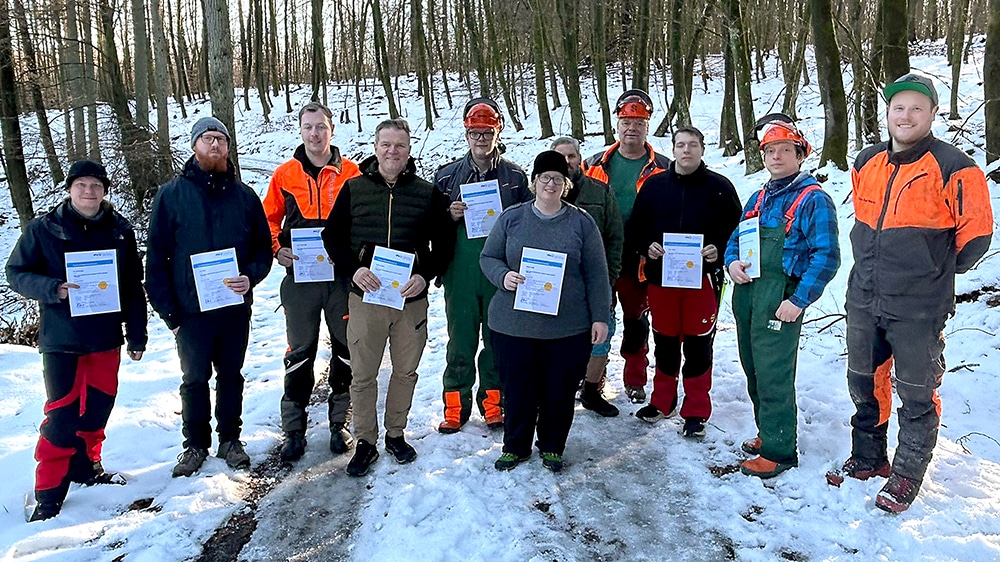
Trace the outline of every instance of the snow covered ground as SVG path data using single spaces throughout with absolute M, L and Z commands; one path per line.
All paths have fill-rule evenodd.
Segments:
M 476 417 L 457 435 L 439 435 L 435 428 L 442 419 L 440 392 L 447 337 L 441 290 L 432 291 L 428 345 L 423 356 L 407 436 L 421 455 L 413 465 L 398 466 L 385 453 L 367 478 L 353 479 L 343 474 L 349 456 L 332 458 L 325 446 L 328 435 L 323 407 L 312 408 L 309 451 L 259 504 L 257 532 L 241 553 L 240 560 L 426 560 L 430 561 L 765 560 L 1000 561 L 1000 445 L 994 420 L 998 419 L 1000 316 L 985 303 L 1000 284 L 999 243 L 993 251 L 957 283 L 960 295 L 991 286 L 980 298 L 962 303 L 946 327 L 948 372 L 941 390 L 944 411 L 940 439 L 921 494 L 909 511 L 893 517 L 875 508 L 872 501 L 882 482 L 847 481 L 840 489 L 827 487 L 823 474 L 849 456 L 851 402 L 846 390 L 844 323 L 812 322 L 803 329 L 798 376 L 800 467 L 767 482 L 726 471 L 743 458 L 738 443 L 756 433 L 736 350 L 732 312 L 727 301 L 720 316 L 713 392 L 715 411 L 704 442 L 682 441 L 677 417 L 652 426 L 634 418 L 621 384 L 622 360 L 613 355 L 607 392 L 623 416 L 605 420 L 579 407 L 566 452 L 567 470 L 558 476 L 543 469 L 537 457 L 509 474 L 492 469 L 502 439 Z M 44 400 L 39 357 L 34 349 L 0 345 L 0 554 L 7 560 L 119 560 L 163 562 L 196 558 L 215 529 L 243 507 L 251 476 L 231 471 L 212 456 L 195 478 L 171 479 L 169 471 L 181 449 L 178 361 L 170 332 L 155 318 L 150 321 L 150 344 L 141 363 L 123 362 L 118 401 L 109 424 L 103 464 L 129 478 L 127 487 L 72 488 L 59 518 L 29 525 L 24 522 L 23 503 L 33 484 L 33 451 Z M 283 316 L 276 311 L 282 268 L 276 267 L 256 292 L 250 348 L 247 355 L 243 440 L 257 465 L 280 440 L 278 404 L 282 392 Z M 276 112 L 268 125 L 257 112 L 241 113 L 237 115 L 244 179 L 263 195 L 271 172 L 299 143 L 295 116 Z M 457 94 L 455 110 L 443 109 L 433 131 L 424 131 L 422 103 L 405 79 L 404 112 L 414 130 L 414 151 L 424 175 L 465 152 L 460 111 L 468 96 Z M 715 60 L 707 92 L 696 86 L 692 117 L 708 138 L 707 163 L 733 180 L 743 201 L 766 179 L 766 171 L 744 178 L 742 157 L 724 158 L 716 148 L 721 100 L 721 63 Z M 983 166 L 982 50 L 980 42 L 963 70 L 962 117 L 976 109 L 956 143 Z M 363 107 L 363 134 L 355 123 L 338 125 L 334 142 L 356 160 L 371 153 L 371 132 L 387 111 L 381 96 L 369 92 Z M 839 209 L 844 265 L 822 299 L 806 311 L 806 321 L 841 312 L 851 262 L 848 235 L 853 219 L 849 202 Z M 523 132 L 503 131 L 508 157 L 529 169 L 534 155 L 548 146 L 532 113 Z M 802 125 L 814 145 L 821 144 L 823 124 L 818 89 L 812 83 L 798 97 Z M 780 108 L 782 81 L 775 78 L 753 85 L 758 115 Z M 186 158 L 190 123 L 210 110 L 203 104 L 189 106 L 190 118 L 184 122 L 172 107 L 174 144 Z M 823 186 L 839 204 L 850 194 L 849 175 L 830 166 L 817 171 L 829 177 Z M 951 75 L 942 57 L 919 56 L 912 65 L 942 79 Z M 0 228 L 0 247 L 5 258 L 17 236 L 17 222 L 10 213 Z M 593 89 L 587 82 L 588 134 L 600 128 Z M 336 110 L 354 106 L 351 91 L 333 88 L 329 104 Z M 553 112 L 556 131 L 569 131 L 569 114 L 564 107 Z M 665 111 L 661 84 L 655 85 L 656 123 Z M 600 135 L 585 142 L 585 156 L 602 149 Z M 951 141 L 946 120 L 938 118 L 934 133 Z M 669 139 L 651 138 L 654 148 L 670 154 Z M 890 426 L 890 449 L 895 448 L 895 415 Z M 998 216 L 997 185 L 992 183 L 994 214 Z M 148 508 L 128 509 L 138 499 L 147 499 Z M 941 100 L 948 99 L 945 82 L 937 81 Z M 301 104 L 309 94 L 302 88 L 293 94 Z M 4 189 L 0 206 L 10 206 Z M 33 131 L 33 117 L 22 126 Z

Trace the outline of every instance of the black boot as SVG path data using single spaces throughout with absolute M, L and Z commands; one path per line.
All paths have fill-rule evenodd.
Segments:
M 599 383 L 585 382 L 583 391 L 581 395 L 581 405 L 585 408 L 594 412 L 604 417 L 615 417 L 619 415 L 619 409 L 608 402 L 601 394 L 599 387 Z

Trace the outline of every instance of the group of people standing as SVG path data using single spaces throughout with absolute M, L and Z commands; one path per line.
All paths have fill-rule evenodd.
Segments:
M 492 99 L 474 98 L 462 110 L 468 152 L 427 181 L 417 176 L 407 121 L 389 118 L 375 127 L 374 155 L 355 165 L 332 144 L 333 114 L 322 104 L 309 103 L 298 112 L 302 145 L 274 173 L 263 201 L 239 179 L 229 157 L 230 133 L 215 117 L 202 118 L 192 127 L 192 155 L 180 174 L 156 192 L 146 248 L 145 295 L 175 337 L 182 373 L 183 447 L 172 476 L 191 476 L 204 464 L 212 444 L 210 378 L 216 370 L 217 455 L 235 470 L 251 466 L 240 439 L 244 360 L 249 334 L 253 288 L 266 277 L 274 260 L 287 269 L 279 291 L 287 331 L 280 456 L 289 463 L 303 456 L 322 321 L 331 339 L 328 410 L 331 453 L 354 452 L 346 473 L 362 477 L 379 457 L 378 375 L 387 343 L 391 364 L 383 416 L 385 449 L 401 465 L 418 457 L 404 434 L 426 338 L 429 285 L 443 285 L 448 334 L 441 434 L 458 433 L 478 409 L 487 427 L 503 431 L 503 448 L 494 468 L 510 471 L 538 451 L 544 468 L 560 472 L 577 394 L 583 407 L 610 418 L 620 411 L 602 395 L 618 302 L 621 306 L 625 393 L 632 403 L 645 403 L 651 319 L 655 363 L 651 395 L 636 417 L 652 424 L 680 410 L 685 438 L 702 439 L 710 416 L 714 337 L 726 273 L 736 285 L 732 297 L 739 351 L 758 434 L 744 442 L 743 474 L 771 478 L 797 465 L 795 381 L 798 341 L 805 309 L 819 298 L 841 264 L 836 205 L 802 164 L 812 149 L 792 119 L 768 114 L 755 128 L 770 180 L 742 205 L 731 181 L 704 166 L 704 136 L 696 127 L 681 127 L 672 134 L 672 161 L 646 141 L 654 104 L 642 90 L 628 90 L 616 102 L 618 142 L 584 162 L 577 139 L 560 137 L 534 159 L 530 175 L 502 155 L 503 114 Z M 851 171 L 856 219 L 851 235 L 854 259 L 847 297 L 848 385 L 854 405 L 852 456 L 826 479 L 888 477 L 875 505 L 890 512 L 905 511 L 916 497 L 934 446 L 939 423 L 944 321 L 954 310 L 954 275 L 966 271 L 986 252 L 992 235 L 992 214 L 984 175 L 966 155 L 929 133 L 938 104 L 934 85 L 912 73 L 885 87 L 890 140 L 862 151 Z M 105 199 L 111 183 L 102 165 L 82 160 L 70 168 L 67 199 L 28 226 L 6 265 L 10 286 L 41 304 L 40 339 L 47 399 L 38 445 L 34 521 L 58 515 L 70 484 L 124 483 L 100 465 L 104 429 L 116 395 L 120 347 L 127 340 L 129 357 L 141 360 L 147 337 L 142 265 L 132 227 Z M 119 305 L 96 313 L 77 314 L 87 288 L 66 278 L 71 254 L 112 250 Z M 893 364 L 901 403 L 899 443 L 893 465 L 888 463 L 886 434 Z M 479 202 L 484 193 L 495 205 L 486 210 Z

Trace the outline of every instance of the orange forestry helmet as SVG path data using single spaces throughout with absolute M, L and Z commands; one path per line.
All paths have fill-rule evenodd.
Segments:
M 464 125 L 466 129 L 479 128 L 491 128 L 501 132 L 504 126 L 504 119 L 495 102 L 486 98 L 478 98 L 470 101 L 466 106 L 464 113 Z
M 620 118 L 633 118 L 650 119 L 652 115 L 652 100 L 644 90 L 634 89 L 625 92 L 618 98 L 614 113 Z
M 759 150 L 764 151 L 767 145 L 775 142 L 786 141 L 793 143 L 796 147 L 802 150 L 804 156 L 808 156 L 811 152 L 811 146 L 797 127 L 792 119 L 786 115 L 779 113 L 772 113 L 758 120 L 755 126 L 755 131 L 759 144 Z

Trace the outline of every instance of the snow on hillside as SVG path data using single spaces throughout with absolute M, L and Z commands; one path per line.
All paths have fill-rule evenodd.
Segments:
M 353 480 L 343 473 L 349 456 L 330 457 L 324 408 L 312 408 L 308 452 L 260 504 L 257 530 L 240 560 L 559 560 L 767 560 L 1000 561 L 1000 445 L 996 438 L 1000 318 L 983 296 L 962 303 L 946 327 L 948 372 L 941 390 L 944 411 L 940 439 L 921 494 L 908 512 L 890 517 L 872 505 L 881 482 L 847 482 L 839 489 L 828 487 L 822 474 L 844 461 L 850 450 L 849 419 L 854 410 L 846 390 L 844 324 L 819 321 L 805 326 L 800 348 L 798 382 L 800 467 L 767 482 L 718 469 L 740 461 L 739 443 L 755 431 L 737 354 L 731 307 L 724 303 L 716 345 L 713 397 L 715 411 L 703 443 L 681 440 L 676 416 L 653 426 L 637 420 L 621 386 L 622 359 L 613 353 L 607 392 L 623 416 L 606 420 L 580 408 L 566 449 L 567 471 L 557 475 L 542 469 L 537 458 L 507 474 L 492 469 L 502 438 L 476 417 L 456 436 L 439 435 L 435 428 L 442 419 L 440 376 L 445 364 L 446 329 L 441 290 L 431 291 L 430 339 L 422 360 L 407 436 L 421 455 L 413 465 L 399 466 L 384 454 L 368 477 Z M 126 560 L 163 562 L 195 558 L 215 529 L 243 507 L 250 476 L 230 471 L 214 456 L 194 478 L 171 479 L 170 469 L 181 450 L 178 360 L 170 332 L 154 317 L 148 350 L 141 363 L 123 362 L 119 397 L 108 428 L 104 465 L 127 476 L 127 487 L 72 488 L 59 518 L 27 525 L 22 506 L 33 485 L 33 450 L 44 401 L 39 354 L 29 348 L 0 345 L 0 551 L 6 560 Z M 247 355 L 243 440 L 257 465 L 280 441 L 278 403 L 282 392 L 283 316 L 276 311 L 282 269 L 276 266 L 256 292 L 250 348 Z M 298 143 L 296 115 L 276 111 L 267 125 L 257 111 L 245 112 L 236 111 L 244 179 L 262 195 L 271 172 Z M 424 176 L 465 151 L 460 112 L 467 97 L 456 93 L 456 109 L 443 108 L 433 131 L 424 131 L 422 101 L 413 95 L 413 81 L 400 80 L 405 90 L 402 107 L 414 131 L 414 151 Z M 766 171 L 744 178 L 741 155 L 724 159 L 716 148 L 722 95 L 721 64 L 715 60 L 708 92 L 696 86 L 691 117 L 707 136 L 707 163 L 734 181 L 743 201 L 766 179 Z M 355 123 L 338 125 L 334 141 L 353 160 L 370 155 L 373 128 L 386 112 L 383 97 L 370 91 L 362 104 L 362 134 Z M 821 300 L 806 311 L 806 321 L 842 312 L 850 258 L 851 205 L 838 209 L 844 264 Z M 534 155 L 545 148 L 534 113 L 525 118 L 525 131 L 503 131 L 508 157 L 529 169 Z M 959 294 L 1000 285 L 999 243 L 958 285 Z M 798 97 L 802 126 L 815 145 L 822 141 L 823 119 L 815 82 Z M 981 106 L 981 47 L 963 68 L 962 116 Z M 206 103 L 190 106 L 186 122 L 172 106 L 172 133 L 178 153 L 187 157 L 190 123 L 211 111 Z M 781 80 L 773 78 L 753 86 L 758 115 L 780 107 Z M 980 108 L 956 143 L 984 166 Z M 824 187 L 839 204 L 850 194 L 850 175 L 827 165 Z M 913 66 L 941 79 L 951 75 L 942 58 L 914 57 Z M 589 134 L 600 130 L 595 96 L 589 81 L 584 88 Z M 17 238 L 17 222 L 10 213 L 0 232 L 5 257 Z M 352 89 L 333 87 L 329 103 L 335 110 L 353 106 Z M 564 107 L 552 112 L 556 131 L 569 131 L 569 113 Z M 657 104 L 654 122 L 664 113 L 662 84 L 651 91 Z M 585 156 L 602 149 L 600 136 L 587 136 Z M 938 118 L 934 133 L 951 141 L 946 120 Z M 669 139 L 652 138 L 654 148 L 669 154 Z M 151 508 L 128 510 L 130 503 L 152 497 Z M 297 104 L 305 103 L 307 89 L 294 91 Z M 890 448 L 895 447 L 895 415 L 890 425 Z M 991 184 L 994 212 L 998 217 L 996 184 Z M 948 99 L 945 82 L 937 81 L 941 99 Z M 0 207 L 10 207 L 3 189 Z

